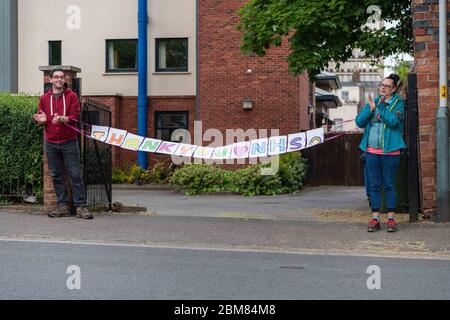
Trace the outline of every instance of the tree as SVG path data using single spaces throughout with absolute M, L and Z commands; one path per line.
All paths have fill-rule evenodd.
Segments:
M 403 83 L 407 83 L 407 79 L 411 66 L 411 62 L 409 61 L 401 61 L 395 66 L 394 71 L 395 73 L 399 75 L 400 78 Z
M 377 67 L 383 70 L 387 68 L 391 69 L 395 73 L 399 76 L 402 83 L 405 84 L 407 83 L 407 78 L 413 63 L 412 61 L 408 60 L 403 60 L 403 58 L 399 57 L 395 57 L 391 65 L 381 64 L 377 65 Z
M 413 53 L 411 0 L 364 0 L 360 1 L 348 0 L 252 0 L 239 10 L 241 21 L 237 28 L 243 32 L 241 49 L 248 54 L 253 53 L 263 57 L 271 46 L 281 46 L 284 37 L 289 39 L 290 54 L 288 58 L 290 71 L 294 74 L 299 74 L 306 71 L 312 79 L 324 69 L 330 61 L 344 62 L 352 56 L 352 49 L 357 48 L 364 50 L 367 56 L 377 60 L 398 53 Z M 397 22 L 396 27 L 389 28 L 385 26 L 378 29 L 370 29 L 367 23 L 380 18 L 387 22 Z

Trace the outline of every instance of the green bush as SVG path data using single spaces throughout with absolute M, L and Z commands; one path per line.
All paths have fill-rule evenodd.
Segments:
M 203 164 L 188 164 L 176 170 L 170 178 L 170 183 L 175 186 L 179 190 L 183 190 L 188 195 L 194 195 L 209 192 L 217 192 L 225 190 L 227 184 L 227 175 L 224 170 L 216 166 Z
M 147 183 L 151 182 L 151 174 L 137 165 L 134 165 L 130 170 L 130 174 L 128 178 L 128 183 L 136 183 L 140 184 Z
M 112 183 L 136 183 L 140 184 L 145 183 L 152 183 L 159 184 L 168 183 L 171 175 L 173 174 L 175 167 L 170 161 L 158 162 L 152 169 L 144 170 L 136 165 L 132 166 L 129 170 L 114 169 L 112 175 Z
M 291 193 L 295 192 L 299 190 L 303 187 L 303 181 L 305 176 L 307 172 L 307 160 L 301 157 L 301 154 L 298 152 L 293 152 L 289 153 L 285 153 L 280 156 L 279 168 L 277 174 L 279 177 L 284 190 L 282 191 L 287 193 Z
M 152 182 L 157 183 L 167 183 L 169 180 L 174 171 L 175 167 L 172 162 L 169 159 L 168 161 L 160 162 L 156 163 L 152 170 L 151 178 Z
M 300 190 L 303 186 L 303 181 L 306 174 L 306 160 L 302 158 L 300 153 L 288 153 L 280 156 L 278 169 L 274 175 L 261 175 L 261 169 L 270 165 L 251 165 L 235 171 L 230 171 L 224 170 L 216 166 L 203 164 L 201 165 L 189 164 L 175 171 L 170 181 L 178 190 L 183 190 L 188 194 L 198 194 L 206 192 L 230 191 L 247 196 L 262 195 L 273 195 L 283 193 L 291 193 Z
M 283 190 L 280 178 L 277 174 L 273 175 L 262 175 L 261 172 L 262 166 L 258 164 L 259 165 L 251 165 L 245 168 L 233 172 L 231 180 L 231 191 L 248 196 L 263 195 L 273 195 L 277 194 L 282 193 Z
M 119 169 L 114 169 L 112 175 L 112 182 L 113 184 L 122 183 L 128 182 L 128 178 L 129 178 L 127 174 L 123 171 Z
M 43 194 L 42 167 L 42 155 L 43 147 L 42 128 L 36 126 L 32 116 L 36 111 L 39 98 L 35 96 L 15 95 L 0 92 L 0 179 L 7 183 L 10 181 L 24 181 L 25 184 L 20 183 L 12 188 L 14 189 L 7 192 L 19 195 L 31 192 L 26 186 L 34 186 L 32 191 L 41 201 Z

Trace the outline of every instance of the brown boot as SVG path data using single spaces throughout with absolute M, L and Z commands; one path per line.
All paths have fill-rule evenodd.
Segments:
M 87 219 L 93 219 L 93 215 L 87 208 L 83 207 L 78 207 L 77 210 L 77 216 L 78 218 Z
M 65 217 L 71 216 L 67 205 L 61 205 L 57 207 L 52 211 L 48 213 L 48 217 L 54 218 Z

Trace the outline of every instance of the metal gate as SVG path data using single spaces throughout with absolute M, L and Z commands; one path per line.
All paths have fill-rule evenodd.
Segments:
M 107 207 L 111 210 L 112 198 L 112 148 L 109 144 L 105 144 L 93 139 L 82 136 L 80 137 L 82 154 L 83 175 L 86 187 L 88 207 Z M 90 125 L 111 126 L 111 113 L 108 106 L 103 105 L 93 100 L 88 98 L 83 105 L 82 114 L 82 122 Z

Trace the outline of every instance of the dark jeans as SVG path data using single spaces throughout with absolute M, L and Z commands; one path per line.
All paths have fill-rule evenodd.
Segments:
M 400 161 L 400 155 L 378 155 L 370 153 L 366 153 L 365 157 L 366 161 L 366 170 L 367 168 L 370 184 L 370 204 L 373 212 L 379 212 L 381 205 L 381 190 L 383 187 L 386 207 L 389 212 L 394 212 L 396 207 L 396 191 L 395 182 L 398 168 Z
M 366 153 L 364 152 L 360 157 L 362 161 L 363 165 L 364 177 L 364 183 L 366 192 L 366 196 L 370 199 L 370 179 L 367 167 L 366 160 Z
M 80 153 L 77 140 L 73 140 L 64 143 L 56 144 L 45 141 L 44 145 L 47 156 L 50 175 L 52 176 L 53 182 L 58 204 L 58 206 L 63 205 L 67 205 L 68 202 L 65 181 L 64 170 L 66 170 L 71 180 L 73 203 L 75 207 L 86 206 L 86 197 L 85 186 L 83 181 L 80 160 Z

